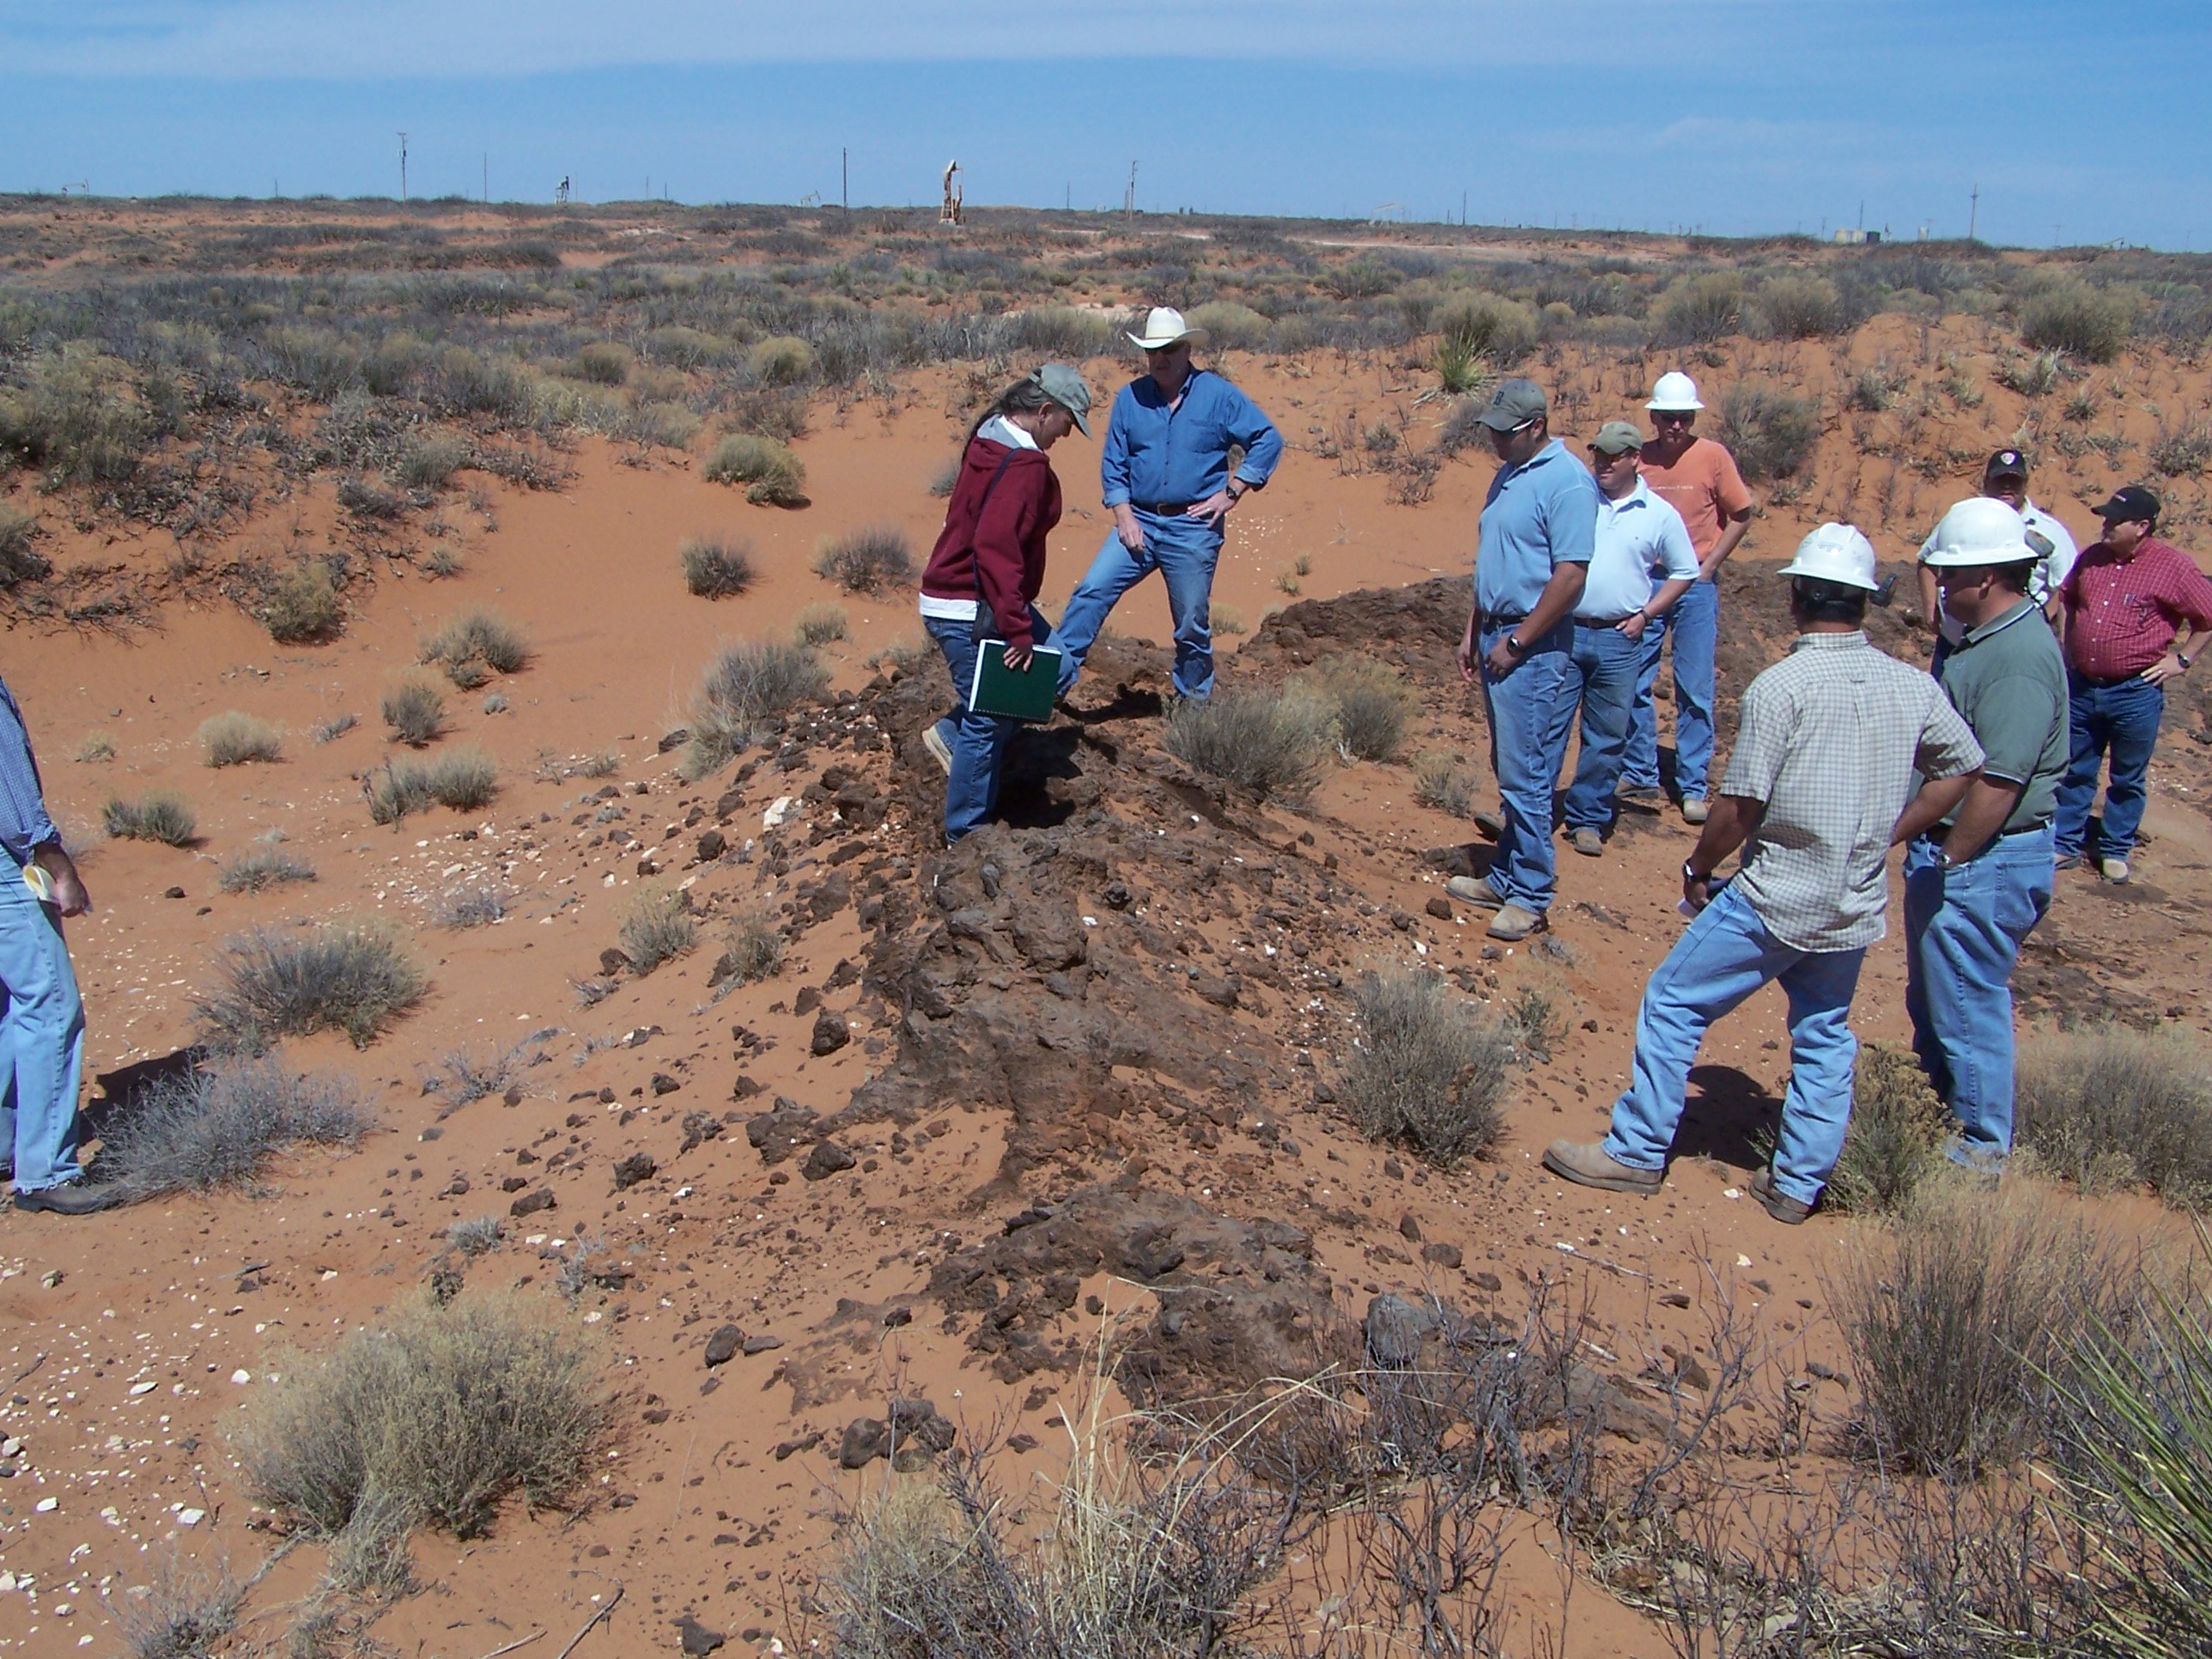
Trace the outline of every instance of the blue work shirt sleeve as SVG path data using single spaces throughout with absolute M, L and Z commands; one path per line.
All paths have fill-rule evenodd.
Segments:
M 0 683 L 0 843 L 19 865 L 27 864 L 34 847 L 60 839 L 44 806 L 40 781 L 25 724 L 11 692 Z
M 1265 483 L 1279 461 L 1284 442 L 1275 425 L 1242 390 L 1231 386 L 1232 398 L 1224 426 L 1228 437 L 1247 452 L 1235 473 L 1238 478 L 1255 488 Z
M 1132 392 L 1126 387 L 1115 397 L 1101 451 L 1102 502 L 1109 508 L 1127 503 L 1133 499 L 1128 423 L 1136 408 Z
M 1547 513 L 1547 527 L 1553 569 L 1562 563 L 1589 563 L 1594 558 L 1598 499 L 1595 481 L 1585 472 L 1553 496 Z

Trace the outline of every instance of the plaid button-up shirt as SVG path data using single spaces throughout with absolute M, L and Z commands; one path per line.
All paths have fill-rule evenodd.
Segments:
M 1823 952 L 1863 948 L 1884 936 L 1887 851 L 1895 822 L 1917 787 L 1917 775 L 1940 780 L 1973 772 L 1984 757 L 1970 728 L 1932 678 L 1873 648 L 1863 632 L 1799 635 L 1787 658 L 1759 674 L 1744 693 L 1738 737 L 1721 787 L 1723 793 L 1765 802 L 1765 811 L 1749 836 L 1736 881 L 1770 934 L 1794 949 Z

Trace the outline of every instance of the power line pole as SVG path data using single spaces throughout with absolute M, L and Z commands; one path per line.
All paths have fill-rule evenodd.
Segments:
M 849 212 L 849 148 L 841 147 L 841 204 L 845 211 Z
M 482 192 L 483 203 L 489 204 L 488 161 L 488 151 L 483 154 L 483 186 Z
M 398 134 L 399 143 L 399 158 L 401 181 L 401 199 L 404 204 L 408 198 L 407 166 L 408 157 L 408 136 L 404 131 Z
M 1975 240 L 1978 223 L 1978 182 L 1974 185 L 1970 198 L 1970 224 L 1968 239 L 1971 242 Z
M 1129 179 L 1125 196 L 1125 217 L 1133 222 L 1136 209 L 1135 201 L 1136 185 L 1139 164 L 1136 160 L 1132 160 Z

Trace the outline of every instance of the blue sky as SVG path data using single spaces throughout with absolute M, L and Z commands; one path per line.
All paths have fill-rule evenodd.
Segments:
M 945 159 L 964 162 L 971 202 L 1118 205 L 1132 159 L 1146 209 L 1365 216 L 1389 203 L 1413 220 L 1468 213 L 1476 222 L 1682 227 L 1731 235 L 1855 223 L 1960 235 L 1977 183 L 1984 236 L 2026 245 L 2116 240 L 2203 250 L 2211 241 L 2212 6 L 2115 0 L 2094 8 L 2047 0 L 1686 0 L 1633 9 L 1578 0 L 1299 0 L 977 6 L 970 0 L 0 0 L 0 190 L 52 189 L 83 180 L 101 194 L 396 194 L 398 131 L 407 131 L 415 193 L 478 192 L 486 155 L 495 198 L 544 200 L 564 173 L 589 201 L 668 191 L 685 202 L 836 198 L 840 146 L 850 149 L 854 205 L 931 202 Z

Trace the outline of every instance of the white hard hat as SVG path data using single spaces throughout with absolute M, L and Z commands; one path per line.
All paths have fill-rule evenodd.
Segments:
M 1779 573 L 1787 576 L 1806 576 L 1857 587 L 1871 592 L 1878 587 L 1875 578 L 1875 552 L 1870 542 L 1859 530 L 1846 525 L 1829 521 L 1814 531 L 1799 544 L 1794 560 Z
M 2022 515 L 2006 502 L 1988 497 L 1977 496 L 1959 501 L 1946 513 L 1936 529 L 1931 545 L 1922 562 L 1932 567 L 1971 567 L 2021 562 L 2037 556 L 2027 541 L 2027 527 Z
M 1696 382 L 1688 374 L 1679 371 L 1669 371 L 1658 379 L 1652 397 L 1646 405 L 1647 410 L 1658 411 L 1699 410 L 1705 407 L 1700 400 Z

